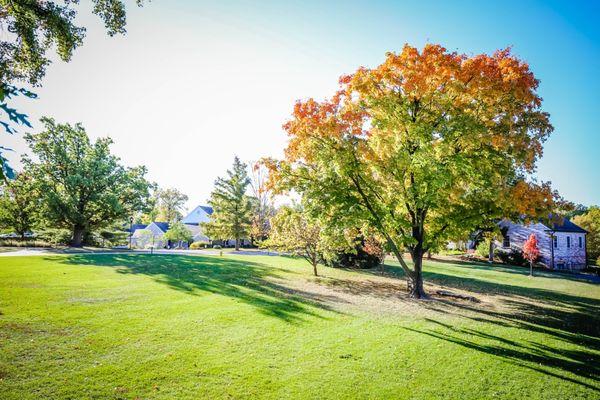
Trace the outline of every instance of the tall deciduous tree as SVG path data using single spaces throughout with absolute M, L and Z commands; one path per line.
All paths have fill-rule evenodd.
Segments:
M 507 50 L 473 56 L 450 52 L 438 45 L 428 44 L 421 51 L 407 44 L 399 54 L 389 52 L 384 63 L 372 69 L 361 68 L 354 74 L 340 78 L 340 88 L 331 99 L 320 102 L 310 99 L 296 103 L 291 120 L 284 127 L 290 137 L 283 161 L 267 160 L 272 184 L 280 190 L 294 189 L 302 194 L 310 211 L 326 222 L 350 226 L 366 225 L 377 230 L 398 260 L 406 275 L 410 297 L 423 298 L 422 259 L 425 252 L 459 233 L 466 233 L 490 220 L 517 213 L 529 215 L 547 212 L 554 196 L 548 185 L 526 182 L 522 177 L 535 171 L 536 161 L 542 153 L 542 145 L 552 130 L 548 114 L 541 110 L 542 99 L 536 93 L 538 82 L 526 63 L 516 58 Z M 410 251 L 412 266 L 403 257 L 404 250 Z
M 232 169 L 227 171 L 227 177 L 223 178 L 219 177 L 215 182 L 215 187 L 212 193 L 209 202 L 214 211 L 209 222 L 203 224 L 206 233 L 210 238 L 228 239 L 232 238 L 235 239 L 235 248 L 239 251 L 240 240 L 249 236 L 252 219 L 252 200 L 246 193 L 250 180 L 247 173 L 247 167 L 236 155 Z
M 110 153 L 109 145 L 113 142 L 108 138 L 101 138 L 92 143 L 81 125 L 58 124 L 52 119 L 43 117 L 44 131 L 37 134 L 27 134 L 25 138 L 37 161 L 25 157 L 23 161 L 40 194 L 43 210 L 41 214 L 48 224 L 56 228 L 70 229 L 73 233 L 71 245 L 80 246 L 86 233 L 105 227 L 118 220 L 127 218 L 145 207 L 149 195 L 150 183 L 145 179 L 146 167 L 126 168 L 120 164 L 120 160 Z
M 172 223 L 178 221 L 183 217 L 182 212 L 185 211 L 185 204 L 189 197 L 178 190 L 174 188 L 169 188 L 167 189 L 159 189 L 156 193 L 156 220 Z
M 25 174 L 23 173 L 17 175 L 15 179 L 7 182 L 0 188 L 0 227 L 6 229 L 11 229 L 23 239 L 26 233 L 32 230 L 36 215 L 38 194 L 33 185 L 32 179 Z
M 593 263 L 600 265 L 600 206 L 592 206 L 584 214 L 573 217 L 573 222 L 589 232 L 586 236 L 587 258 Z

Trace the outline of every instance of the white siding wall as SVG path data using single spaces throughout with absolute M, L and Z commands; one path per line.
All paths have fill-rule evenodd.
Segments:
M 557 241 L 557 245 L 554 249 L 555 264 L 555 268 L 560 269 L 576 269 L 585 267 L 586 260 L 585 245 L 586 247 L 585 238 L 585 234 L 581 233 L 563 232 L 556 232 L 555 234 Z M 579 239 L 581 236 L 582 244 L 581 249 L 579 246 Z M 568 247 L 568 238 L 570 238 L 570 247 Z
M 139 229 L 135 231 L 132 237 L 132 246 L 138 248 L 146 248 L 151 246 L 152 242 L 152 236 L 154 236 L 154 248 L 162 248 L 166 246 L 166 241 L 163 240 L 164 233 L 159 227 L 152 223 L 144 229 Z

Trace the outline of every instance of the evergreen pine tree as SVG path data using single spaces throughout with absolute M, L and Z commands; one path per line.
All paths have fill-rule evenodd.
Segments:
M 235 249 L 239 251 L 240 240 L 249 236 L 251 226 L 252 214 L 252 203 L 250 197 L 246 195 L 246 190 L 250 182 L 247 172 L 247 166 L 243 164 L 236 155 L 234 159 L 233 168 L 227 171 L 227 177 L 223 178 L 219 177 L 215 182 L 215 188 L 211 194 L 209 203 L 213 208 L 213 213 L 210 222 L 202 224 L 206 235 L 214 239 L 226 239 L 235 238 Z

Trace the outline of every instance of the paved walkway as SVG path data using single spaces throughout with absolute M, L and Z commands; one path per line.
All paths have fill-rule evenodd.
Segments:
M 86 248 L 75 249 L 71 248 L 61 249 L 24 247 L 26 248 L 16 248 L 6 251 L 0 251 L 0 257 L 17 256 L 63 255 L 74 254 L 96 254 L 100 255 L 123 254 L 150 254 L 150 250 L 129 250 Z M 216 249 L 196 250 L 187 250 L 173 249 L 169 250 L 161 249 L 155 249 L 152 254 L 171 255 L 189 255 L 193 256 L 212 255 L 219 255 L 222 253 L 223 256 L 234 255 L 266 256 L 276 256 L 280 253 L 257 250 L 221 251 Z

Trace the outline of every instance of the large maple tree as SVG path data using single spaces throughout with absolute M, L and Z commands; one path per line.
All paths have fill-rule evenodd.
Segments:
M 322 101 L 309 99 L 296 102 L 291 119 L 284 126 L 290 138 L 283 160 L 264 160 L 270 169 L 271 185 L 278 190 L 294 189 L 302 194 L 305 207 L 325 223 L 351 227 L 365 226 L 377 231 L 405 271 L 410 297 L 423 298 L 422 258 L 427 251 L 454 237 L 506 216 L 535 216 L 545 214 L 552 207 L 553 193 L 547 183 L 538 184 L 529 179 L 535 171 L 536 162 L 542 154 L 542 145 L 553 129 L 537 92 L 539 83 L 527 64 L 506 50 L 473 56 L 451 52 L 439 45 L 428 44 L 422 50 L 406 45 L 400 53 L 388 53 L 384 62 L 375 68 L 360 68 L 355 73 L 341 78 L 339 90 L 329 99 Z M 411 264 L 404 259 L 405 250 L 410 252 Z

